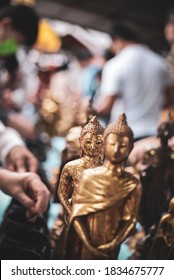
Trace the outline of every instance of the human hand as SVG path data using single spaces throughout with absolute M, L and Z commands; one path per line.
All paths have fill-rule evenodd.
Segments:
M 42 182 L 38 175 L 34 173 L 23 173 L 11 172 L 6 170 L 2 170 L 1 172 L 0 179 L 2 176 L 2 185 L 1 189 L 5 192 L 18 200 L 27 209 L 26 214 L 29 219 L 32 219 L 38 215 L 46 211 L 49 202 L 50 194 L 47 188 Z
M 7 157 L 6 163 L 7 165 L 7 169 L 11 170 L 12 171 L 24 172 L 27 171 L 32 172 L 36 172 L 38 168 L 38 162 L 34 155 L 24 146 L 16 146 L 10 151 Z

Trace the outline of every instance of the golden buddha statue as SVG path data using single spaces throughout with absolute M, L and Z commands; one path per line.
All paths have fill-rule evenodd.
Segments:
M 159 139 L 160 143 L 159 147 L 148 150 L 144 155 L 143 163 L 147 166 L 142 172 L 141 176 L 142 190 L 142 197 L 140 205 L 140 210 L 141 222 L 147 234 L 152 225 L 158 225 L 160 219 L 162 214 L 167 211 L 169 202 L 174 195 L 174 154 L 173 147 L 169 144 L 171 140 L 174 135 L 174 123 L 172 119 L 170 114 L 169 114 L 166 121 L 161 124 L 158 128 L 157 138 Z
M 132 174 L 125 170 L 124 165 L 133 147 L 133 134 L 131 128 L 127 125 L 125 113 L 119 117 L 117 121 L 109 125 L 106 129 L 104 135 L 104 145 L 105 161 L 103 165 L 95 168 L 89 169 L 84 171 L 73 205 L 71 212 L 70 225 L 65 246 L 62 253 L 64 259 L 117 259 L 121 243 L 130 235 L 136 223 L 141 193 L 141 188 L 139 180 Z
M 150 259 L 174 259 L 174 197 L 170 200 L 169 204 L 168 213 L 164 214 L 161 218 L 158 227 L 156 235 L 156 237 L 153 244 L 148 257 Z
M 59 175 L 54 178 L 55 186 L 55 191 L 54 200 L 55 202 L 59 202 L 58 195 L 57 195 L 62 171 L 64 166 L 67 162 L 72 161 L 76 159 L 80 158 L 81 150 L 79 140 L 82 128 L 81 126 L 75 126 L 71 128 L 70 128 L 66 136 L 66 143 L 65 148 L 62 152 L 61 157 L 61 164 L 59 169 L 59 173 L 56 175 Z
M 64 166 L 67 162 L 72 161 L 79 158 L 80 156 L 81 150 L 79 140 L 82 128 L 81 126 L 75 126 L 71 128 L 70 128 L 66 136 L 66 144 L 65 148 L 62 152 L 61 164 L 59 170 L 58 168 L 58 172 L 55 172 L 55 176 L 53 177 L 52 184 L 54 198 L 54 202 L 60 202 L 57 195 L 58 191 L 58 188 L 62 172 Z M 54 223 L 49 236 L 51 244 L 52 249 L 55 250 L 58 241 L 61 235 L 64 225 L 64 215 L 63 210 L 62 208 L 60 213 L 60 210 L 58 216 Z M 65 233 L 65 229 L 63 233 L 64 235 Z
M 78 159 L 68 162 L 63 168 L 60 178 L 58 190 L 58 195 L 60 203 L 63 205 L 67 218 L 69 218 L 74 200 L 76 194 L 79 186 L 79 182 L 81 178 L 82 174 L 85 169 L 92 168 L 101 165 L 102 152 L 103 146 L 103 136 L 104 128 L 100 124 L 96 116 L 94 116 L 89 122 L 89 123 L 82 128 L 80 137 L 81 157 Z
M 162 217 L 159 224 L 158 229 L 157 236 L 159 237 L 163 237 L 167 246 L 174 246 L 174 196 L 170 201 L 169 206 L 168 213 L 162 216 Z

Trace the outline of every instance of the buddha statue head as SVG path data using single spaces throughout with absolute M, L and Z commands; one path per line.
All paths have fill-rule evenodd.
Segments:
M 81 131 L 81 126 L 77 126 L 70 128 L 66 136 L 66 149 L 68 154 L 68 158 L 72 159 L 77 157 L 77 158 L 80 157 L 80 151 L 81 147 L 80 149 L 79 139 Z
M 162 123 L 158 128 L 157 136 L 160 140 L 161 144 L 163 147 L 167 147 L 168 146 L 168 142 L 174 135 L 174 124 L 172 116 L 170 111 L 168 112 L 167 113 L 167 120 Z
M 80 144 L 82 151 L 82 156 L 85 155 L 91 158 L 97 157 L 101 157 L 102 153 L 103 145 L 103 137 L 104 129 L 99 122 L 97 117 L 95 115 L 82 129 L 80 137 Z
M 118 164 L 126 161 L 129 155 L 133 148 L 133 133 L 130 127 L 128 126 L 125 114 L 121 114 L 117 120 L 109 125 L 106 129 L 104 135 L 104 144 L 105 156 L 107 160 L 114 164 Z

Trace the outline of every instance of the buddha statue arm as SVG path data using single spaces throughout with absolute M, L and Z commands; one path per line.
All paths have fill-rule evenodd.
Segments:
M 111 251 L 113 250 L 125 240 L 129 235 L 135 226 L 137 219 L 139 207 L 140 200 L 141 194 L 141 187 L 139 184 L 134 191 L 132 193 L 127 201 L 123 211 L 122 217 L 121 217 L 118 229 L 116 231 L 115 237 L 108 243 L 101 245 L 97 248 L 105 252 Z
M 102 250 L 104 252 L 110 252 L 112 251 L 126 239 L 133 228 L 134 228 L 136 220 L 134 218 L 133 220 L 122 223 L 118 232 L 117 232 L 115 237 L 110 242 L 99 246 L 98 249 Z
M 65 209 L 68 216 L 70 215 L 72 207 L 69 201 L 70 196 L 71 198 L 72 190 L 72 179 L 70 174 L 69 167 L 68 167 L 65 165 L 62 171 L 61 178 L 60 176 L 60 181 L 58 191 L 58 195 L 61 203 Z
M 164 238 L 165 241 L 168 246 L 173 246 L 174 244 L 174 221 L 173 217 L 169 214 L 164 215 L 161 219 L 158 227 L 157 236 L 157 237 L 161 238 L 160 237 Z
M 164 237 L 164 236 L 166 232 L 165 227 L 166 229 L 167 221 L 169 218 L 169 214 L 167 214 L 163 216 L 160 221 L 159 224 L 157 232 L 157 237 Z
M 83 222 L 81 218 L 80 217 L 76 217 L 74 220 L 73 225 L 78 235 L 81 240 L 91 253 L 97 257 L 108 259 L 108 258 L 107 254 L 106 254 L 95 247 L 93 246 L 87 233 L 87 231 Z

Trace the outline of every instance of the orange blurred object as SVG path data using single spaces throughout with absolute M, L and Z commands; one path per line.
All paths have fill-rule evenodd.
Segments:
M 35 4 L 35 0 L 12 0 L 11 3 L 13 5 L 23 5 L 34 6 Z
M 36 43 L 35 42 L 34 48 L 35 48 L 40 51 L 50 53 L 55 53 L 60 49 L 61 45 L 61 40 L 57 34 L 54 31 L 47 21 L 48 20 L 42 19 L 41 19 L 39 23 L 39 31 Z

